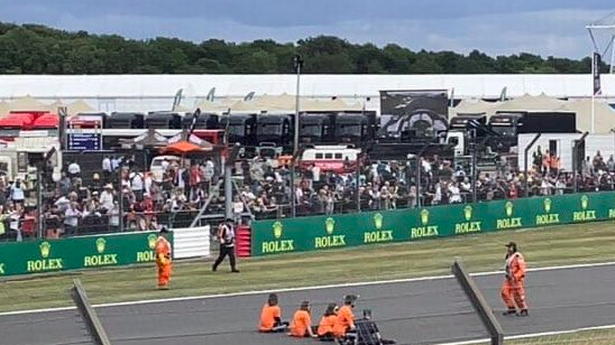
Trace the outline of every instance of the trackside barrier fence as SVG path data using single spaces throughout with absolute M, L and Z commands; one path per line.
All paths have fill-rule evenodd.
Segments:
M 173 229 L 173 255 L 174 259 L 183 259 L 201 257 L 206 257 L 210 256 L 210 226 L 208 225 L 203 227 L 181 228 Z
M 108 267 L 150 262 L 154 262 L 154 251 L 156 240 L 158 236 L 158 232 L 134 232 L 104 235 L 76 237 L 66 239 L 0 243 L 0 277 L 13 275 L 54 272 L 77 269 Z M 169 233 L 170 240 L 173 244 L 173 233 Z
M 451 269 L 454 275 L 474 307 L 477 311 L 486 328 L 490 335 L 491 341 L 491 345 L 503 345 L 503 332 L 502 328 L 475 282 L 471 277 L 460 260 L 456 259 Z
M 85 290 L 79 279 L 74 279 L 73 282 L 72 297 L 88 328 L 97 345 L 112 345 L 103 326 L 98 317 L 96 312 L 89 301 Z
M 426 207 L 421 209 L 408 209 L 350 214 L 256 221 L 251 224 L 251 256 L 258 256 L 292 252 L 315 251 L 356 246 L 367 244 L 400 242 L 485 232 L 563 224 L 581 223 L 615 218 L 615 192 L 597 192 L 585 194 L 572 194 L 544 197 L 535 197 L 511 200 L 501 200 L 481 203 Z

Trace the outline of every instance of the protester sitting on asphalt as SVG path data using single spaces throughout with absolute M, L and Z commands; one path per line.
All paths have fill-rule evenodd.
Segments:
M 336 321 L 333 328 L 333 332 L 336 338 L 340 339 L 349 338 L 356 338 L 355 324 L 354 322 L 355 318 L 352 309 L 354 308 L 357 297 L 356 295 L 346 295 L 344 301 L 344 305 L 339 310 Z
M 273 293 L 269 295 L 267 303 L 263 307 L 261 314 L 259 329 L 260 332 L 269 333 L 276 333 L 285 332 L 289 325 L 289 322 L 282 322 L 281 319 L 282 311 L 278 304 L 278 298 L 276 294 Z
M 335 339 L 333 332 L 333 329 L 337 319 L 338 306 L 334 303 L 330 303 L 320 321 L 317 331 L 318 338 L 322 341 L 334 341 Z
M 299 310 L 296 311 L 293 317 L 292 321 L 290 325 L 290 335 L 296 337 L 309 337 L 316 338 L 317 336 L 314 331 L 312 327 L 311 313 L 311 309 L 309 301 L 303 301 L 300 306 Z

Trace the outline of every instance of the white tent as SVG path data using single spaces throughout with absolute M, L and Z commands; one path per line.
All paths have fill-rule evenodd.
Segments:
M 567 102 L 558 109 L 556 110 L 565 111 L 571 111 L 576 112 L 576 125 L 577 129 L 584 132 L 587 131 L 591 131 L 591 100 L 580 100 L 576 101 L 571 101 Z M 615 128 L 615 111 L 607 103 L 595 101 L 595 107 L 594 126 L 596 134 L 608 133 Z
M 8 107 L 10 111 L 47 111 L 49 106 L 29 96 L 25 96 L 17 99 L 14 101 L 8 103 Z
M 537 96 L 532 96 L 528 94 L 513 99 L 497 106 L 496 111 L 552 111 L 557 109 L 566 103 L 566 101 L 562 101 L 552 97 L 548 96 L 543 93 Z
M 491 115 L 495 113 L 497 107 L 501 106 L 503 104 L 500 102 L 488 102 L 481 100 L 473 101 L 463 99 L 455 108 L 450 108 L 450 112 L 455 115 L 460 114 L 479 114 L 484 113 L 488 115 Z

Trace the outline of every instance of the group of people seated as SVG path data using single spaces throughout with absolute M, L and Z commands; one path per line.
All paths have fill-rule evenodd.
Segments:
M 290 323 L 282 321 L 282 312 L 278 302 L 278 296 L 273 293 L 269 295 L 267 303 L 263 306 L 259 328 L 259 331 L 265 333 L 285 333 L 292 337 L 307 338 L 316 338 L 321 341 L 332 342 L 337 340 L 339 344 L 358 345 L 362 344 L 367 345 L 375 344 L 379 345 L 386 344 L 395 344 L 395 341 L 381 339 L 377 328 L 373 322 L 372 331 L 379 334 L 370 334 L 368 339 L 362 339 L 357 332 L 357 327 L 353 311 L 357 297 L 356 295 L 349 295 L 345 296 L 343 306 L 339 307 L 334 303 L 329 303 L 317 327 L 312 325 L 311 310 L 310 301 L 305 301 L 301 302 L 299 309 L 295 312 Z M 369 319 L 357 321 L 359 325 Z
M 328 305 L 320 321 L 318 326 L 312 326 L 311 311 L 310 301 L 303 301 L 297 311 L 295 312 L 291 322 L 284 322 L 281 318 L 282 312 L 278 302 L 278 296 L 273 293 L 269 295 L 268 300 L 262 310 L 259 331 L 265 333 L 286 333 L 291 336 L 296 337 L 306 337 L 317 338 L 322 341 L 330 341 L 351 339 L 356 337 L 353 309 L 357 296 L 349 295 L 345 297 L 344 305 L 340 308 L 334 303 Z

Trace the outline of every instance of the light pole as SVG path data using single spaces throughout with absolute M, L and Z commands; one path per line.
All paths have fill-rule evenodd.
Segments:
M 291 215 L 293 218 L 296 217 L 296 190 L 295 185 L 296 163 L 297 158 L 299 149 L 299 131 L 300 127 L 299 122 L 300 117 L 299 113 L 300 107 L 300 84 L 301 68 L 303 64 L 303 61 L 300 55 L 295 55 L 293 59 L 293 64 L 297 75 L 296 84 L 295 111 L 294 127 L 293 148 L 293 159 L 291 162 L 291 209 Z

